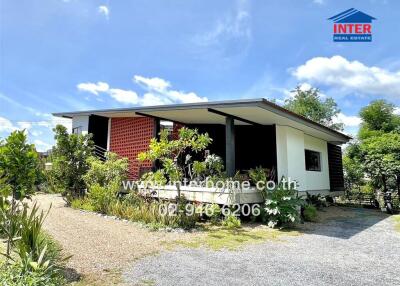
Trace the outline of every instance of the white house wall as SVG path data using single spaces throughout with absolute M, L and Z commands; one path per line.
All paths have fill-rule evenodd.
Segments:
M 277 158 L 277 170 L 279 181 L 284 176 L 298 182 L 298 191 L 325 191 L 329 190 L 329 174 L 327 148 L 327 142 L 323 140 L 312 137 L 297 129 L 287 126 L 276 125 L 276 136 Z M 321 172 L 310 171 L 306 171 L 305 164 L 305 149 L 317 151 L 321 153 Z
M 89 116 L 87 115 L 83 116 L 73 116 L 72 121 L 72 127 L 74 132 L 75 128 L 78 128 L 78 133 L 81 134 L 86 134 L 88 133 L 89 123 Z
M 328 152 L 327 149 L 327 142 L 323 140 L 307 135 L 304 135 L 304 143 L 305 149 L 320 152 L 321 160 L 321 172 L 315 171 L 306 171 L 306 189 L 309 191 L 314 191 L 328 190 L 330 189 L 329 178 Z

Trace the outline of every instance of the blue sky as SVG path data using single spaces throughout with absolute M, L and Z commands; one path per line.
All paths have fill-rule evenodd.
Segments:
M 39 150 L 45 150 L 53 144 L 52 127 L 59 122 L 68 125 L 68 121 L 50 116 L 53 112 L 199 101 L 264 97 L 281 101 L 290 96 L 290 91 L 298 84 L 320 88 L 323 94 L 334 98 L 343 112 L 338 119 L 346 123 L 346 132 L 355 134 L 359 125 L 358 111 L 373 99 L 384 98 L 400 106 L 400 22 L 398 18 L 400 2 L 387 0 L 341 1 L 326 0 L 260 1 L 231 0 L 211 1 L 164 1 L 138 0 L 132 1 L 102 0 L 63 0 L 22 1 L 0 0 L 0 137 L 4 137 L 15 129 L 26 127 L 30 141 L 36 144 Z M 379 19 L 373 23 L 373 41 L 369 43 L 333 43 L 332 38 L 332 23 L 326 19 L 350 8 L 355 8 Z

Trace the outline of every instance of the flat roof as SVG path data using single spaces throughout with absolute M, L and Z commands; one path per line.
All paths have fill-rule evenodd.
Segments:
M 352 138 L 349 136 L 318 123 L 286 109 L 263 98 L 249 99 L 203 102 L 179 104 L 149 106 L 145 106 L 125 108 L 91 110 L 84 111 L 64 112 L 53 113 L 53 116 L 69 118 L 76 116 L 96 115 L 108 117 L 141 117 L 145 116 L 154 117 L 162 119 L 189 124 L 225 124 L 224 114 L 234 116 L 236 125 L 247 124 L 254 124 L 269 125 L 274 124 L 278 125 L 289 126 L 303 131 L 312 136 L 324 139 L 330 142 L 339 144 L 347 142 Z

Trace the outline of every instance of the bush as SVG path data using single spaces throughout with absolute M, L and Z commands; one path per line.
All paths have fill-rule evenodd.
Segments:
M 205 206 L 205 213 L 212 223 L 217 223 L 219 220 L 221 216 L 222 211 L 220 206 L 217 204 L 209 204 Z
M 129 167 L 128 158 L 120 158 L 117 154 L 110 152 L 106 153 L 107 160 L 103 161 L 93 156 L 88 158 L 87 161 L 89 168 L 87 172 L 83 177 L 85 182 L 88 187 L 95 185 L 105 186 L 109 186 L 116 182 L 121 185 L 123 180 L 127 179 Z
M 0 265 L 0 285 L 21 286 L 56 286 L 65 285 L 66 283 L 65 279 L 58 273 L 53 271 L 52 272 L 48 269 L 38 268 L 27 271 L 26 272 L 25 268 L 19 263 L 12 264 L 4 263 Z
M 263 183 L 267 182 L 268 178 L 268 169 L 265 169 L 260 166 L 254 169 L 250 169 L 248 172 L 248 174 L 252 183 L 255 185 L 260 181 L 265 182 Z
M 290 188 L 286 188 L 280 183 L 276 189 L 272 191 L 267 192 L 266 197 L 263 214 L 263 221 L 266 222 L 269 227 L 273 228 L 277 226 L 284 227 L 292 224 L 296 222 L 300 221 L 300 209 L 303 202 L 298 196 L 297 191 Z
M 311 205 L 307 205 L 304 207 L 303 214 L 304 220 L 307 221 L 312 222 L 316 222 L 317 220 L 318 215 L 317 214 L 317 208 L 315 206 Z
M 225 217 L 225 218 L 222 222 L 222 226 L 223 226 L 229 229 L 234 229 L 239 228 L 241 227 L 241 223 L 240 219 L 238 219 L 235 215 L 231 214 L 230 214 Z
M 117 200 L 117 195 L 120 189 L 120 185 L 116 182 L 114 182 L 114 183 L 106 187 L 101 186 L 97 184 L 91 186 L 88 195 L 88 199 L 93 208 L 93 210 L 104 214 L 107 214 L 110 206 Z
M 91 201 L 87 198 L 84 198 L 80 199 L 74 199 L 71 203 L 71 207 L 75 209 L 79 209 L 87 211 L 95 211 L 95 209 L 93 206 Z
M 314 195 L 312 195 L 307 192 L 306 193 L 306 201 L 307 203 L 312 205 L 316 207 L 317 209 L 321 209 L 321 208 L 326 206 L 326 202 L 322 197 L 320 194 Z

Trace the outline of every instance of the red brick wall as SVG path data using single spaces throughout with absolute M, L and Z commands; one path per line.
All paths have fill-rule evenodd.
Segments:
M 154 119 L 145 117 L 135 118 L 126 117 L 128 118 L 112 118 L 111 121 L 110 144 L 110 151 L 114 152 L 123 157 L 129 158 L 129 173 L 130 171 L 129 179 L 138 179 L 140 167 L 147 168 L 152 167 L 152 162 L 148 161 L 139 163 L 136 158 L 139 153 L 147 150 L 151 139 L 154 135 Z
M 183 127 L 185 127 L 185 125 L 179 123 L 175 123 L 174 121 L 173 126 L 172 135 L 172 139 L 175 140 L 179 139 L 179 130 Z

